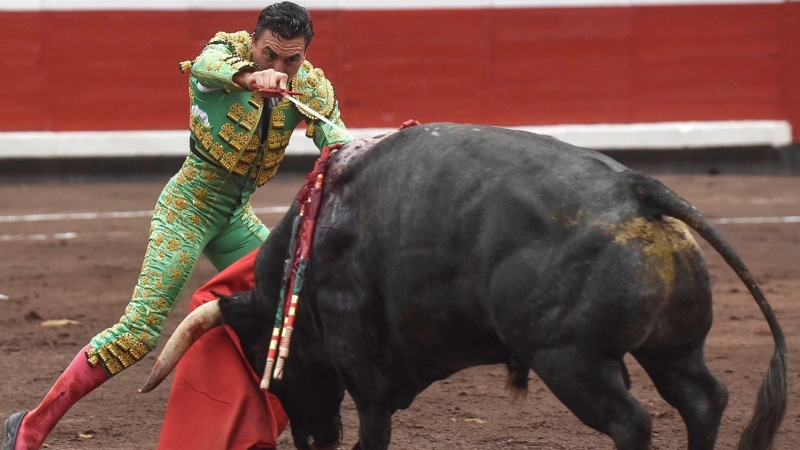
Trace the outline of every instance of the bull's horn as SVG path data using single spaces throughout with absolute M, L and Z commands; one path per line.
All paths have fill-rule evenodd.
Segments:
M 181 323 L 170 338 L 160 355 L 146 383 L 138 392 L 143 393 L 149 392 L 159 385 L 175 367 L 180 359 L 191 346 L 196 341 L 209 330 L 224 323 L 217 299 L 202 305 L 189 314 Z

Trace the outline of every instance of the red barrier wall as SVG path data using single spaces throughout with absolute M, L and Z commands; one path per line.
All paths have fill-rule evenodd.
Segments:
M 324 70 L 337 87 L 345 121 L 351 127 L 392 127 L 411 117 L 423 121 L 444 120 L 509 125 L 576 123 L 616 123 L 697 120 L 775 119 L 790 120 L 796 142 L 800 139 L 800 3 L 741 5 L 385 11 L 313 11 L 316 33 L 308 58 Z M 5 87 L 0 93 L 0 131 L 182 129 L 187 122 L 186 76 L 179 73 L 177 62 L 193 58 L 217 30 L 233 31 L 252 28 L 258 13 L 253 11 L 52 11 L 0 13 L 0 76 Z

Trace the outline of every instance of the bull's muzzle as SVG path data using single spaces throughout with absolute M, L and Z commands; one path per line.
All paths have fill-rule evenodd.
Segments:
M 217 300 L 202 304 L 184 319 L 170 338 L 160 355 L 146 383 L 138 392 L 143 393 L 149 392 L 159 385 L 170 373 L 175 367 L 180 359 L 192 345 L 196 341 L 211 329 L 223 324 L 223 317 Z

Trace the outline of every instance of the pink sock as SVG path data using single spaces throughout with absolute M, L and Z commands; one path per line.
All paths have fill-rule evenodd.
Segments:
M 23 420 L 16 443 L 15 450 L 39 450 L 46 438 L 58 422 L 75 403 L 109 379 L 104 369 L 99 365 L 93 368 L 88 364 L 85 352 L 90 349 L 90 345 L 86 345 L 76 356 L 71 363 L 58 379 L 37 408 L 29 412 Z

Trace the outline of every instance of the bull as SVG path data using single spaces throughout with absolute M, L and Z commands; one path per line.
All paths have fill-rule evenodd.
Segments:
M 746 285 L 769 324 L 776 347 L 758 394 L 752 419 L 740 438 L 740 450 L 768 450 L 786 410 L 786 344 L 779 322 L 750 272 L 725 240 L 689 203 L 650 176 L 631 170 L 598 152 L 579 148 L 546 136 L 483 126 L 442 123 L 411 127 L 370 144 L 356 141 L 340 149 L 332 158 L 292 344 L 282 379 L 270 387 L 285 407 L 297 449 L 334 448 L 341 442 L 340 404 L 346 389 L 357 407 L 359 422 L 357 450 L 381 450 L 389 447 L 393 412 L 409 407 L 416 396 L 434 382 L 473 365 L 506 364 L 511 391 L 525 392 L 531 369 L 584 424 L 611 437 L 617 449 L 644 450 L 651 445 L 651 417 L 629 392 L 630 380 L 623 358 L 629 352 L 644 369 L 663 398 L 678 410 L 687 428 L 689 450 L 713 449 L 728 396 L 726 387 L 708 370 L 703 357 L 704 342 L 712 324 L 712 299 L 709 275 L 691 227 L 719 253 Z M 166 347 L 143 391 L 151 390 L 169 373 L 182 353 L 207 328 L 225 323 L 234 329 L 252 369 L 262 374 L 277 307 L 285 261 L 299 207 L 296 202 L 260 249 L 255 266 L 256 281 L 252 291 L 227 296 L 200 308 L 187 317 Z

